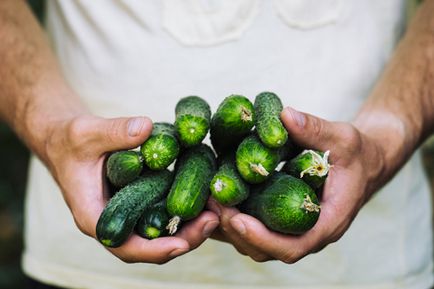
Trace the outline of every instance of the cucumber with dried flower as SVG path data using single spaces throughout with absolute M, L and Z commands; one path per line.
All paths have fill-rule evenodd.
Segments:
M 324 183 L 327 177 L 330 167 L 331 167 L 328 161 L 329 151 L 323 152 L 311 150 L 305 150 L 294 158 L 286 163 L 282 170 L 295 177 L 300 178 L 308 184 L 315 190 L 320 188 Z
M 175 126 L 169 123 L 160 122 L 156 122 L 153 126 L 153 130 L 151 136 L 147 140 L 141 147 L 141 152 L 144 158 L 144 162 L 150 169 L 155 170 L 161 170 L 166 168 L 175 160 L 179 153 L 180 149 L 180 145 L 177 139 Z
M 209 196 L 209 186 L 216 169 L 216 162 L 214 153 L 209 146 L 202 144 L 185 151 L 178 159 L 175 166 L 175 178 L 167 198 L 167 211 L 172 217 L 167 227 L 171 235 L 177 231 L 178 224 L 182 221 L 186 221 L 194 218 L 200 214 L 204 207 Z
M 104 245 L 108 247 L 118 247 L 122 245 L 130 235 L 143 212 L 147 208 L 156 203 L 165 197 L 172 183 L 173 175 L 170 171 L 166 170 L 160 171 L 147 171 L 134 181 L 121 189 L 110 200 L 101 214 L 97 223 L 96 231 L 97 239 Z
M 232 95 L 225 98 L 214 114 L 211 120 L 210 136 L 213 147 L 219 155 L 222 153 L 236 147 L 246 135 L 250 132 L 254 125 L 254 110 L 253 105 L 248 98 L 241 95 Z
M 280 114 L 283 110 L 283 106 L 281 101 L 279 97 L 275 94 L 271 92 L 263 92 L 256 96 L 254 106 L 256 119 L 255 121 L 256 129 L 260 139 L 267 147 L 274 148 L 282 147 L 286 143 L 288 138 L 288 134 L 280 119 Z
M 139 176 L 142 170 L 143 166 L 143 160 L 139 152 L 133 151 L 120 151 L 112 154 L 109 157 L 106 164 L 106 175 L 110 182 L 110 183 L 119 188 L 124 186 L 135 179 Z
M 236 152 L 236 165 L 239 172 L 243 179 L 247 182 L 253 184 L 261 183 L 267 179 L 271 172 L 273 172 L 279 163 L 284 159 L 291 147 L 287 144 L 281 148 L 277 149 L 270 148 L 264 145 L 256 135 L 250 135 L 241 142 Z
M 168 225 L 170 217 L 166 209 L 166 201 L 165 199 L 149 207 L 144 212 L 137 223 L 135 230 L 141 237 L 148 239 L 152 239 L 164 236 L 168 234 L 166 227 Z
M 312 188 L 301 180 L 280 172 L 263 189 L 261 193 L 253 194 L 245 201 L 241 207 L 244 212 L 253 216 L 259 220 L 270 229 L 274 231 L 286 234 L 293 234 L 297 235 L 302 234 L 312 228 L 316 223 L 320 214 L 320 204 Z
M 249 193 L 249 187 L 244 181 L 238 172 L 235 163 L 235 159 L 234 154 L 229 154 L 222 157 L 222 159 L 219 168 L 217 172 L 214 176 L 211 182 L 210 187 L 211 193 L 214 199 L 223 205 L 232 206 L 236 205 L 243 201 L 248 197 Z
M 175 110 L 176 117 L 175 124 L 179 139 L 182 145 L 186 147 L 190 147 L 198 144 L 202 142 L 208 132 L 210 125 L 211 112 L 209 104 L 203 99 L 197 96 L 189 96 L 181 99 L 177 104 Z

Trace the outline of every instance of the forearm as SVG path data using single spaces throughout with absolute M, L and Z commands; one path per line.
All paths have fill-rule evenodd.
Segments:
M 17 134 L 35 153 L 44 159 L 44 143 L 49 134 L 50 125 L 65 118 L 72 117 L 85 111 L 84 107 L 63 78 L 60 69 L 41 28 L 24 1 L 18 0 L 2 0 L 0 6 L 0 118 L 7 122 Z
M 392 174 L 404 163 L 423 140 L 433 131 L 434 121 L 434 0 L 425 0 L 414 18 L 391 60 L 370 96 L 354 121 L 355 126 L 363 133 L 376 139 L 384 153 L 385 159 L 386 174 Z

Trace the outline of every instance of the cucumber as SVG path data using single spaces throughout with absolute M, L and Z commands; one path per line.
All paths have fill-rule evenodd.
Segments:
M 140 177 L 117 192 L 113 198 L 109 201 L 99 218 L 96 229 L 97 239 L 104 245 L 108 247 L 118 247 L 124 243 L 131 233 L 144 210 L 164 198 L 170 187 L 173 178 L 173 174 L 166 169 L 161 171 L 147 171 Z
M 251 215 L 263 222 L 265 226 L 274 231 L 286 234 L 291 234 L 298 235 L 307 231 L 313 227 L 319 218 L 320 210 L 320 206 L 317 198 L 312 188 L 301 180 L 280 172 L 272 181 L 267 184 L 261 193 L 253 194 L 243 204 L 241 208 L 243 212 Z
M 230 151 L 232 147 L 235 151 L 235 149 L 245 136 L 249 134 L 254 125 L 254 111 L 253 104 L 246 97 L 239 95 L 232 95 L 225 98 L 216 111 L 211 120 L 211 125 L 210 132 L 212 145 L 218 154 L 221 154 L 226 151 Z
M 198 144 L 202 142 L 208 132 L 210 125 L 211 112 L 209 104 L 204 100 L 197 96 L 189 96 L 181 99 L 177 104 L 175 110 L 176 116 L 175 125 L 181 144 L 186 147 L 190 147 Z
M 220 203 L 224 205 L 230 206 L 234 206 L 243 201 L 248 197 L 249 193 L 249 187 L 244 181 L 238 172 L 235 163 L 235 158 L 234 154 L 230 154 L 223 157 L 218 171 L 214 176 L 211 182 L 210 187 L 211 193 L 214 199 Z
M 271 148 L 277 148 L 282 146 L 286 143 L 288 138 L 288 134 L 280 119 L 280 114 L 283 110 L 283 106 L 281 101 L 279 97 L 275 94 L 271 92 L 264 92 L 256 96 L 254 106 L 256 119 L 255 123 L 257 132 L 262 142 L 267 146 Z
M 161 170 L 166 168 L 175 160 L 179 153 L 180 148 L 178 141 L 176 137 L 176 130 L 173 124 L 166 123 L 162 122 L 158 123 L 154 123 L 152 133 L 148 140 L 141 146 L 141 152 L 144 158 L 144 162 L 150 169 L 155 170 Z
M 305 150 L 296 157 L 286 163 L 282 170 L 295 177 L 300 178 L 313 188 L 315 190 L 320 188 L 324 183 L 327 177 L 329 170 L 331 166 L 328 162 L 329 151 L 323 152 L 311 150 Z
M 136 231 L 142 238 L 152 239 L 160 237 L 167 235 L 166 227 L 169 222 L 169 217 L 168 213 L 166 209 L 166 201 L 165 199 L 155 204 L 146 210 L 142 215 L 137 223 L 136 227 Z
M 273 149 L 265 146 L 256 135 L 250 135 L 241 142 L 236 152 L 236 162 L 237 168 L 240 174 L 245 181 L 252 184 L 260 183 L 266 180 L 270 174 L 270 172 L 273 172 L 279 163 L 284 159 L 288 152 L 291 146 L 285 146 L 278 149 Z
M 209 196 L 209 188 L 210 182 L 215 172 L 216 167 L 216 163 L 214 154 L 210 147 L 204 144 L 189 149 L 183 154 L 182 154 L 176 163 L 175 172 L 175 178 L 167 198 L 167 210 L 172 217 L 168 226 L 169 234 L 173 235 L 177 230 L 178 224 L 182 221 L 186 221 L 194 218 L 200 214 L 204 207 Z
M 114 186 L 119 188 L 124 186 L 139 176 L 142 170 L 143 166 L 143 161 L 140 154 L 134 151 L 119 151 L 111 154 L 107 161 L 106 166 L 106 175 L 109 180 Z

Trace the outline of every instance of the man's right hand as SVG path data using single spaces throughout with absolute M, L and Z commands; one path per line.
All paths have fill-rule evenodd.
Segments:
M 85 234 L 95 238 L 97 221 L 108 199 L 108 194 L 104 174 L 104 163 L 107 153 L 118 150 L 135 148 L 144 142 L 149 136 L 152 130 L 152 122 L 145 117 L 106 119 L 85 114 L 63 121 L 54 123 L 49 130 L 49 134 L 45 142 L 44 161 L 60 187 L 66 202 L 71 211 L 78 228 Z M 219 223 L 218 218 L 213 212 L 205 211 L 197 218 L 184 226 L 182 230 L 174 237 L 167 237 L 149 240 L 133 235 L 121 246 L 117 248 L 108 248 L 112 253 L 127 263 L 142 262 L 162 264 L 199 246 L 213 231 Z

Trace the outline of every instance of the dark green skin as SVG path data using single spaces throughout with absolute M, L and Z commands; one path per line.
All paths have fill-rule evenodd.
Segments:
M 254 111 L 253 104 L 246 97 L 239 95 L 231 95 L 223 100 L 211 120 L 211 126 L 210 130 L 211 140 L 213 147 L 219 155 L 229 151 L 234 151 L 245 136 L 249 134 L 254 125 Z
M 106 166 L 106 175 L 109 180 L 114 186 L 119 188 L 124 186 L 135 179 L 139 176 L 142 170 L 143 166 L 143 162 L 140 153 L 133 151 L 119 151 L 111 154 L 107 161 Z
M 286 163 L 281 170 L 297 178 L 300 178 L 300 173 L 310 167 L 313 163 L 312 155 L 308 153 L 306 154 L 300 154 L 291 160 Z M 312 176 L 307 173 L 306 172 L 303 176 L 302 180 L 312 187 L 315 191 L 316 190 L 322 187 L 327 177 L 326 175 L 322 177 L 314 175 Z M 325 153 L 317 151 L 322 157 Z
M 186 147 L 190 147 L 198 144 L 202 142 L 208 132 L 210 126 L 211 110 L 209 104 L 201 98 L 197 96 L 189 96 L 181 99 L 177 104 L 175 110 L 176 117 L 175 124 L 176 130 L 181 144 Z
M 280 173 L 277 177 L 264 188 L 262 192 L 251 196 L 242 206 L 242 211 L 255 217 L 265 224 L 268 228 L 274 231 L 286 234 L 292 234 L 297 235 L 302 234 L 312 228 L 318 220 L 320 212 L 304 209 L 303 204 L 307 195 L 314 204 L 319 206 L 318 200 L 312 188 L 301 180 L 285 174 Z
M 236 165 L 239 173 L 246 182 L 253 184 L 257 184 L 264 181 L 269 177 L 256 172 L 252 168 L 251 164 L 257 165 L 261 164 L 266 171 L 271 174 L 280 162 L 287 155 L 288 147 L 285 146 L 279 149 L 273 149 L 265 146 L 256 135 L 250 135 L 242 141 L 237 150 L 236 155 Z
M 275 94 L 271 92 L 264 92 L 256 96 L 254 106 L 256 119 L 255 123 L 257 132 L 262 142 L 267 146 L 271 148 L 276 148 L 281 147 L 287 142 L 288 138 L 288 134 L 280 119 L 280 114 L 283 110 L 283 106 L 281 101 L 279 97 Z
M 209 186 L 216 169 L 216 162 L 214 154 L 208 145 L 202 144 L 187 150 L 181 155 L 176 164 L 176 171 L 175 178 L 167 198 L 167 210 L 171 216 L 180 218 L 184 221 L 192 219 L 199 215 L 203 209 L 209 196 Z
M 210 190 L 213 198 L 223 205 L 229 206 L 233 206 L 238 204 L 243 201 L 248 197 L 249 193 L 249 187 L 244 181 L 238 172 L 235 163 L 235 158 L 233 154 L 231 154 L 224 157 L 221 162 L 220 166 L 217 172 L 214 176 L 211 182 L 210 186 Z M 221 190 L 216 189 L 220 186 Z
M 153 130 L 151 135 L 145 143 L 141 147 L 141 152 L 144 159 L 144 163 L 152 170 L 161 170 L 166 168 L 175 160 L 179 153 L 180 149 L 180 145 L 177 139 L 176 134 L 176 130 L 174 125 L 167 123 L 157 123 L 159 122 L 153 124 Z
M 144 212 L 137 223 L 136 228 L 136 232 L 142 237 L 148 239 L 152 239 L 164 236 L 168 234 L 166 227 L 168 225 L 170 217 L 166 209 L 166 200 L 162 200 L 149 208 Z
M 132 232 L 138 220 L 145 209 L 156 203 L 165 197 L 170 187 L 173 178 L 173 174 L 167 170 L 161 171 L 147 171 L 136 180 L 126 186 L 116 193 L 114 197 L 109 201 L 99 218 L 96 229 L 97 239 L 104 245 L 108 247 L 118 247 L 122 245 Z

